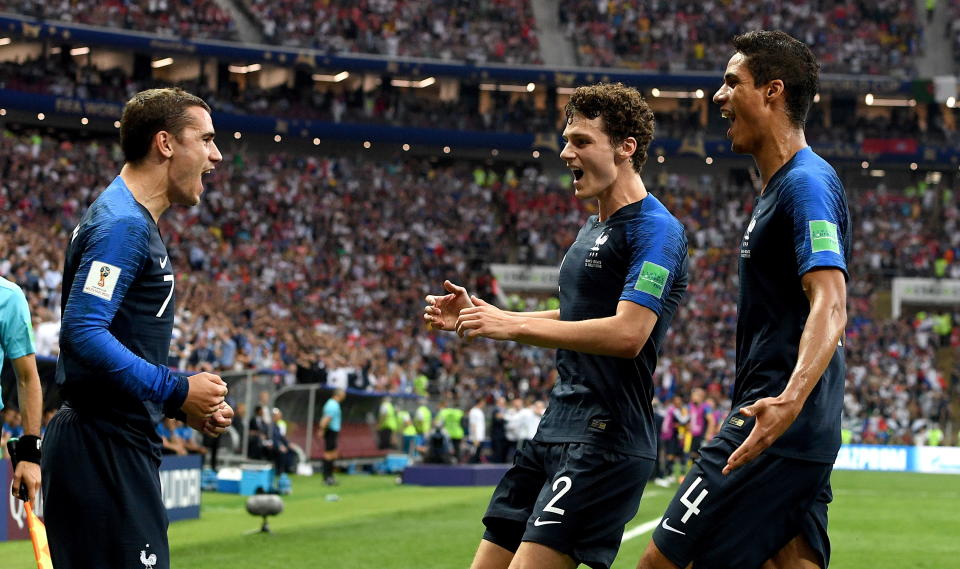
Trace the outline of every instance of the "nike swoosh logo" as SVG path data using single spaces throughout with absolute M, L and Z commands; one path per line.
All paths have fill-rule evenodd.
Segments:
M 560 521 L 541 521 L 539 517 L 534 521 L 534 525 L 539 527 L 540 526 L 550 524 L 559 524 L 562 522 Z
M 661 527 L 666 530 L 682 535 L 686 535 L 686 533 L 678 530 L 668 525 L 668 522 L 667 524 L 669 518 L 664 518 L 661 523 Z
M 161 260 L 160 261 L 160 268 L 163 269 L 164 269 L 166 264 L 167 264 L 168 258 L 168 256 L 166 256 Z

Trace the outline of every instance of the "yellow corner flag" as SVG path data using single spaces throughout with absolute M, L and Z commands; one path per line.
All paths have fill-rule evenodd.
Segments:
M 25 501 L 25 508 L 27 515 L 27 523 L 34 551 L 38 569 L 53 569 L 51 557 L 44 524 L 34 513 L 31 504 Z

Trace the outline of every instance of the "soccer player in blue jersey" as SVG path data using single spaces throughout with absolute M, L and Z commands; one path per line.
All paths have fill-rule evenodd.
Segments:
M 22 419 L 23 432 L 15 443 L 19 463 L 15 470 L 11 489 L 14 496 L 19 496 L 21 484 L 27 489 L 27 500 L 34 502 L 40 487 L 41 474 L 40 467 L 40 429 L 42 406 L 42 389 L 36 363 L 33 331 L 28 302 L 20 287 L 0 276 L 0 362 L 6 357 L 10 359 L 17 382 L 18 401 Z M 5 406 L 0 392 L 0 410 Z M 5 447 L 0 452 L 7 452 Z
M 840 446 L 840 421 L 845 372 L 843 338 L 846 319 L 846 282 L 851 249 L 850 221 L 844 189 L 833 168 L 806 145 L 803 126 L 818 88 L 819 65 L 806 45 L 781 32 L 760 31 L 737 35 L 722 85 L 713 98 L 731 124 L 727 133 L 734 151 L 753 155 L 763 184 L 739 248 L 740 290 L 738 304 L 736 377 L 732 410 L 715 438 L 699 450 L 701 456 L 680 486 L 639 565 L 641 569 L 708 567 L 712 569 L 827 568 L 830 547 L 826 532 L 831 470 Z
M 208 104 L 178 88 L 163 88 L 139 92 L 124 106 L 119 137 L 126 161 L 120 173 L 87 210 L 70 237 L 65 259 L 60 347 L 56 378 L 64 404 L 47 428 L 42 463 L 46 524 L 53 564 L 57 569 L 142 566 L 141 559 L 150 559 L 152 569 L 167 569 L 170 564 L 166 531 L 168 523 L 160 487 L 161 442 L 154 426 L 165 416 L 181 418 L 196 429 L 216 437 L 230 425 L 233 411 L 225 402 L 226 385 L 218 376 L 204 372 L 186 378 L 165 367 L 173 330 L 175 271 L 157 226 L 158 218 L 172 205 L 196 206 L 203 190 L 201 178 L 221 161 Z
M 576 88 L 566 108 L 565 146 L 560 156 L 573 172 L 575 197 L 598 204 L 598 214 L 589 217 L 561 263 L 559 282 L 560 310 L 520 313 L 500 310 L 446 281 L 447 296 L 428 296 L 424 316 L 431 326 L 453 331 L 468 339 L 483 337 L 557 349 L 558 380 L 534 438 L 519 451 L 514 463 L 497 487 L 483 519 L 486 529 L 472 565 L 474 569 L 518 567 L 567 568 L 582 563 L 594 568 L 609 568 L 618 552 L 625 524 L 635 516 L 646 481 L 653 470 L 657 450 L 652 378 L 660 349 L 687 284 L 687 246 L 683 227 L 645 187 L 640 175 L 653 134 L 653 113 L 638 91 L 618 83 Z

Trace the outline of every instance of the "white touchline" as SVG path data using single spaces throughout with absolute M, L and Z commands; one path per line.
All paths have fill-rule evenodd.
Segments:
M 622 543 L 639 536 L 650 532 L 660 524 L 662 518 L 658 517 L 633 528 L 624 533 L 621 541 Z

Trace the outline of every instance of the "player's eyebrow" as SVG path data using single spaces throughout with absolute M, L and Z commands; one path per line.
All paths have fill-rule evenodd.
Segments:
M 726 72 L 723 78 L 725 83 L 736 82 L 734 81 L 739 81 L 739 77 L 734 73 L 732 72 Z

